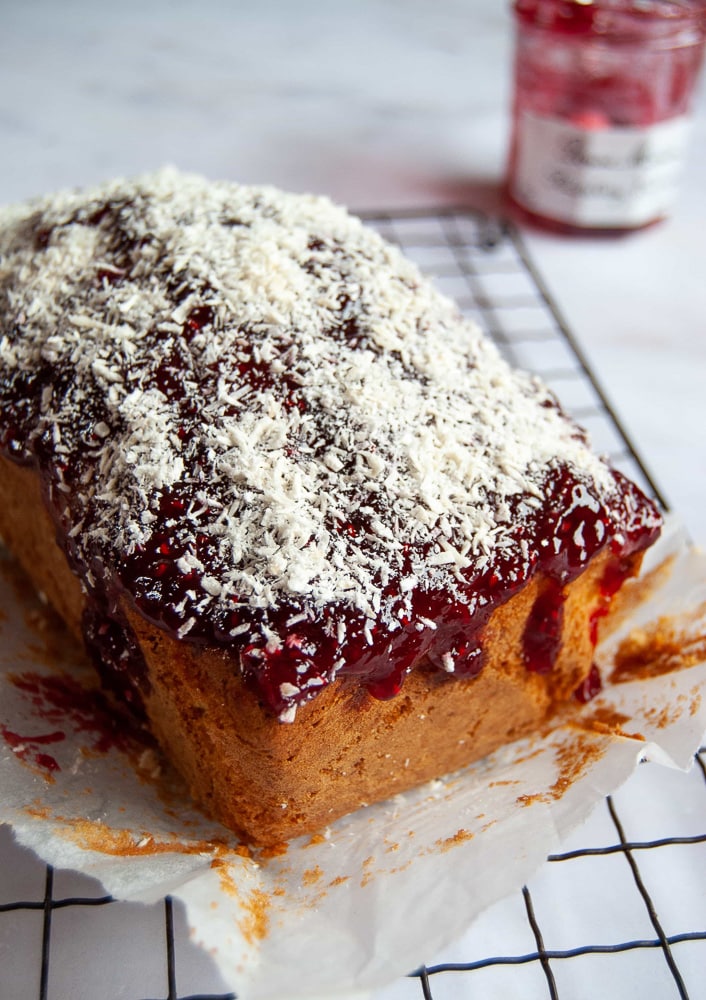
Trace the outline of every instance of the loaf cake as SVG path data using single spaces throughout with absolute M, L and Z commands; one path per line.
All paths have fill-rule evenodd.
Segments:
M 598 623 L 660 529 L 660 515 L 640 490 L 592 452 L 585 436 L 536 377 L 511 370 L 491 343 L 394 248 L 328 200 L 163 171 L 0 211 L 0 533 L 36 584 L 85 644 L 108 690 L 140 712 L 200 804 L 248 842 L 270 844 L 319 829 L 350 811 L 465 765 L 517 737 L 539 730 L 572 699 L 588 699 L 601 683 L 591 661 Z

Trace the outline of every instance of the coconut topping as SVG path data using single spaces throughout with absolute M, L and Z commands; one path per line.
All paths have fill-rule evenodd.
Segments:
M 463 658 L 457 638 L 441 640 L 439 597 L 477 631 L 479 609 L 490 600 L 480 583 L 501 576 L 495 600 L 504 599 L 551 557 L 556 575 L 565 580 L 622 529 L 626 545 L 659 522 L 655 509 L 591 452 L 584 434 L 564 416 L 549 392 L 535 378 L 511 370 L 491 343 L 393 247 L 325 199 L 202 179 L 167 170 L 0 211 L 0 398 L 3 410 L 0 447 L 10 458 L 39 464 L 67 552 L 89 591 L 109 610 L 125 591 L 141 611 L 181 638 L 217 642 L 238 649 L 241 669 L 285 718 L 343 669 L 387 677 L 398 645 L 410 646 L 399 678 L 435 640 L 440 669 L 453 674 Z M 536 526 L 554 508 L 552 531 L 541 533 L 549 552 L 541 555 Z M 572 533 L 558 533 L 563 511 L 571 515 Z

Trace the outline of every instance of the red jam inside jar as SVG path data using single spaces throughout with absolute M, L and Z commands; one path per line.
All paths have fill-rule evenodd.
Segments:
M 515 0 L 516 40 L 513 125 L 507 185 L 511 206 L 522 220 L 565 233 L 618 234 L 651 225 L 668 214 L 675 199 L 679 174 L 686 150 L 691 103 L 703 55 L 706 9 L 700 0 Z

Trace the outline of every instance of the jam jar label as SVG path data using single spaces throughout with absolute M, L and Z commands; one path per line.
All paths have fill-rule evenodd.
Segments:
M 684 115 L 643 127 L 615 126 L 601 116 L 586 114 L 568 120 L 541 116 L 525 111 L 518 120 L 516 163 L 511 192 L 516 201 L 532 212 L 563 222 L 589 227 L 619 228 L 643 225 L 662 217 L 671 207 L 676 196 L 677 182 L 684 156 L 689 121 Z

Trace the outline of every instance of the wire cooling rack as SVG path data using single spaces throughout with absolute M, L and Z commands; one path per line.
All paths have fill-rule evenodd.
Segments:
M 646 763 L 578 829 L 523 890 L 490 908 L 455 945 L 440 955 L 419 955 L 420 968 L 375 995 L 375 1000 L 656 1000 L 706 998 L 706 751 L 702 751 L 688 775 Z M 233 997 L 206 955 L 191 943 L 182 908 L 168 899 L 148 907 L 107 898 L 98 883 L 78 873 L 54 870 L 14 843 L 8 830 L 0 827 L 0 1000 L 229 1000 Z M 653 495 L 662 500 L 544 286 L 516 230 L 496 220 L 466 210 L 437 213 L 378 213 L 366 220 L 402 249 L 493 338 L 512 364 L 537 371 L 559 397 L 566 411 L 588 429 L 596 447 Z

